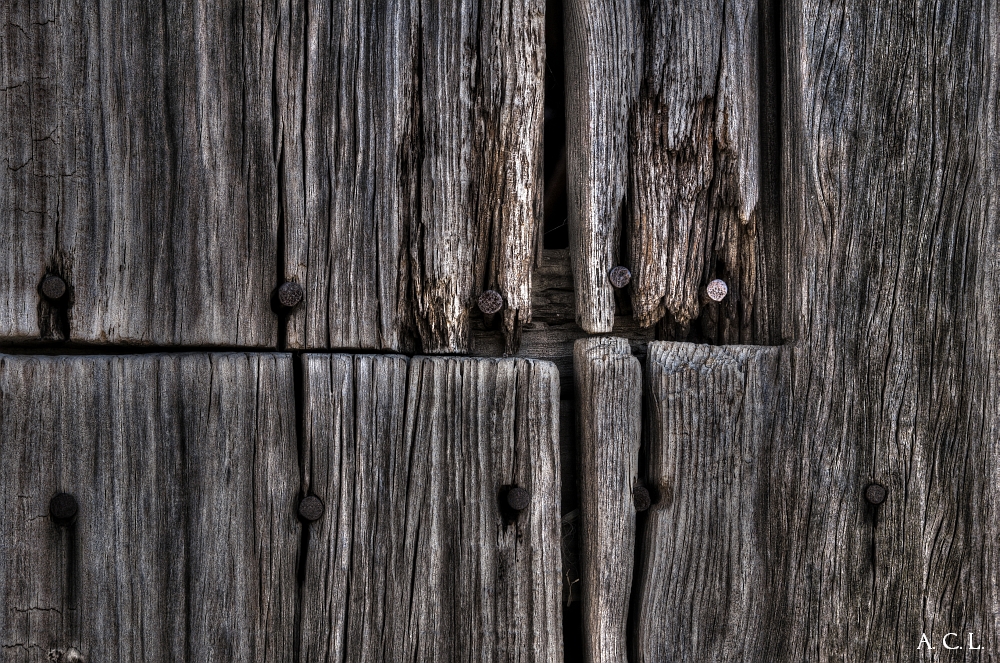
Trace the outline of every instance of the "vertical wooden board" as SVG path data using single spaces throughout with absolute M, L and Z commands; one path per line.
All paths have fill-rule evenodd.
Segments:
M 612 331 L 615 309 L 613 289 L 609 280 L 609 271 L 620 263 L 619 244 L 628 184 L 628 137 L 631 108 L 637 98 L 640 8 L 636 1 L 616 2 L 605 0 L 567 0 L 565 4 L 567 188 L 571 256 L 576 289 L 576 323 L 589 333 Z
M 997 406 L 998 251 L 997 168 L 1000 161 L 996 59 L 998 8 L 995 2 L 945 5 L 923 2 L 880 5 L 799 1 L 782 6 L 785 79 L 783 207 L 788 218 L 787 273 L 800 275 L 789 311 L 796 333 L 796 419 L 792 437 L 800 460 L 786 471 L 792 541 L 799 542 L 789 556 L 786 660 L 820 659 L 832 650 L 855 652 L 872 661 L 947 659 L 941 639 L 948 632 L 959 633 L 964 647 L 971 631 L 983 651 L 952 651 L 953 660 L 995 660 L 1000 600 L 995 571 L 998 557 L 996 468 L 1000 465 L 1000 412 Z M 864 500 L 866 485 L 875 482 L 888 488 L 886 501 L 877 508 Z M 926 633 L 935 649 L 917 649 Z
M 540 0 L 480 0 L 442 5 L 409 1 L 342 0 L 330 6 L 320 3 L 291 8 L 288 40 L 291 53 L 281 91 L 285 206 L 285 277 L 304 285 L 306 302 L 289 316 L 288 341 L 295 348 L 364 348 L 432 352 L 466 352 L 469 346 L 469 316 L 482 289 L 498 289 L 506 300 L 501 322 L 509 344 L 516 345 L 522 324 L 530 321 L 531 266 L 540 217 L 544 2 Z
M 602 337 L 577 340 L 574 349 L 580 461 L 580 556 L 585 660 L 589 663 L 613 663 L 627 660 L 626 624 L 633 577 L 636 513 L 633 491 L 637 484 L 642 411 L 641 403 L 642 379 L 639 361 L 632 356 L 629 341 L 621 338 Z
M 780 389 L 780 347 L 720 346 L 657 342 L 650 345 L 647 377 L 649 412 L 647 480 L 657 498 L 645 517 L 640 539 L 632 625 L 634 660 L 640 662 L 713 660 L 734 661 L 769 661 L 768 642 L 780 625 L 780 595 L 774 594 L 768 567 L 769 536 L 777 533 L 768 523 L 769 464 L 776 427 Z
M 301 528 L 294 516 L 297 472 L 291 361 L 289 356 L 232 354 L 116 357 L 0 358 L 0 420 L 8 433 L 0 443 L 0 505 L 0 590 L 6 598 L 0 613 L 0 638 L 5 660 L 31 662 L 60 659 L 52 652 L 76 649 L 89 661 L 231 661 L 255 659 L 292 660 L 297 597 L 296 562 Z M 74 494 L 80 509 L 73 525 L 59 525 L 49 515 L 49 499 L 58 492 Z
M 558 376 L 552 364 L 521 360 L 410 359 L 382 357 L 305 355 L 306 490 L 324 500 L 327 513 L 311 526 L 302 615 L 301 660 L 399 661 L 520 660 L 561 661 L 558 435 Z M 518 515 L 500 502 L 505 487 L 523 486 L 532 493 L 529 508 Z
M 101 343 L 272 346 L 277 342 L 277 322 L 269 302 L 277 271 L 277 166 L 273 153 L 272 90 L 275 18 L 272 8 L 231 2 L 144 4 L 130 9 L 111 2 L 73 2 L 5 3 L 0 12 L 3 35 L 0 45 L 0 223 L 8 240 L 0 248 L 0 338 L 12 340 L 49 339 Z M 61 306 L 40 298 L 39 282 L 47 274 L 59 274 L 70 287 Z

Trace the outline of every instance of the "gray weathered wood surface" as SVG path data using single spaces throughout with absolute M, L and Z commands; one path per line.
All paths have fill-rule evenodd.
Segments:
M 310 526 L 302 611 L 301 660 L 400 661 L 562 661 L 558 428 L 558 375 L 552 363 L 516 359 L 405 358 L 393 356 L 304 355 L 304 492 L 317 495 L 325 502 L 326 514 Z M 505 506 L 503 491 L 514 484 L 531 492 L 530 506 L 519 514 Z
M 642 377 L 640 363 L 631 353 L 628 341 L 620 337 L 583 338 L 575 342 L 576 401 L 578 410 L 578 433 L 580 513 L 580 572 L 582 591 L 584 659 L 587 663 L 618 663 L 627 660 L 626 622 L 632 585 L 636 516 L 633 493 L 638 477 L 638 460 L 642 419 Z
M 668 661 L 733 661 L 768 660 L 765 655 L 774 632 L 781 629 L 774 610 L 784 597 L 773 593 L 772 570 L 767 568 L 770 526 L 769 496 L 781 489 L 768 483 L 773 464 L 786 462 L 773 456 L 780 394 L 780 347 L 714 346 L 685 343 L 657 342 L 650 344 L 646 380 L 649 411 L 644 477 L 658 500 L 642 518 L 631 631 L 632 660 L 641 663 Z
M 285 196 L 285 277 L 305 286 L 305 302 L 289 316 L 288 343 L 293 348 L 367 348 L 436 353 L 469 351 L 469 316 L 482 289 L 497 289 L 506 300 L 500 321 L 510 349 L 515 349 L 522 325 L 531 320 L 531 268 L 541 216 L 541 152 L 544 3 L 540 0 L 487 0 L 440 4 L 409 1 L 347 1 L 293 5 L 286 28 L 289 53 L 282 92 L 283 189 Z
M 635 320 L 647 327 L 666 317 L 670 337 L 686 339 L 692 322 L 703 317 L 696 334 L 718 343 L 771 342 L 772 295 L 762 271 L 776 267 L 762 233 L 778 231 L 759 225 L 758 20 L 757 2 L 693 0 L 667 3 L 610 3 L 591 0 L 566 0 L 567 179 L 570 232 L 576 282 L 577 320 L 587 332 L 611 332 L 617 303 L 607 273 L 619 263 L 632 269 L 630 294 Z M 715 277 L 727 281 L 730 293 L 724 303 L 708 303 L 699 292 Z
M 4 2 L 0 8 L 0 228 L 0 340 L 71 340 L 92 343 L 259 347 L 276 345 L 278 327 L 269 300 L 277 272 L 278 196 L 272 94 L 277 18 L 272 7 L 234 5 L 230 3 L 147 3 L 130 8 L 111 2 L 74 0 L 66 2 Z M 41 300 L 37 287 L 46 273 L 60 274 L 69 284 L 68 311 Z
M 295 517 L 298 478 L 291 357 L 287 355 L 200 354 L 84 357 L 35 357 L 0 355 L 0 551 L 0 659 L 12 663 L 38 663 L 60 659 L 51 652 L 75 649 L 88 661 L 292 661 L 297 603 L 296 564 L 301 528 Z M 49 515 L 49 499 L 58 492 L 72 493 L 80 505 L 74 525 L 57 525 Z

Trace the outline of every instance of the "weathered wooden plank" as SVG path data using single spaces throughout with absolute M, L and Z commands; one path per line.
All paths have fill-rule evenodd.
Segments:
M 501 322 L 510 347 L 516 346 L 522 324 L 530 321 L 531 266 L 541 214 L 541 132 L 544 49 L 542 0 L 489 0 L 443 5 L 404 0 L 389 2 L 343 0 L 332 5 L 308 4 L 292 9 L 291 49 L 301 48 L 303 56 L 289 60 L 288 77 L 306 79 L 304 96 L 292 83 L 283 94 L 284 149 L 288 157 L 284 276 L 305 286 L 305 302 L 289 319 L 288 344 L 298 348 L 365 348 L 433 352 L 466 352 L 469 344 L 469 315 L 482 289 L 497 289 L 506 300 Z
M 636 1 L 616 2 L 609 0 L 566 0 L 564 7 L 565 40 L 567 204 L 571 254 L 576 287 L 576 317 L 578 325 L 590 333 L 612 331 L 615 310 L 614 295 L 608 276 L 610 270 L 620 264 L 619 246 L 628 182 L 628 132 L 631 109 L 637 94 L 637 65 L 640 9 Z
M 259 659 L 289 661 L 293 658 L 296 603 L 296 561 L 301 529 L 294 516 L 298 477 L 291 358 L 286 355 L 217 354 L 78 357 L 0 357 L 0 478 L 0 643 L 5 661 L 29 663 L 62 659 L 52 652 L 76 650 L 88 661 L 229 661 Z M 49 500 L 60 491 L 74 495 L 79 509 L 73 524 L 58 524 L 49 513 Z
M 647 376 L 649 412 L 648 447 L 646 451 L 646 480 L 657 500 L 644 517 L 637 563 L 632 629 L 633 659 L 640 663 L 664 661 L 775 661 L 768 653 L 769 641 L 780 627 L 774 604 L 784 598 L 774 594 L 767 565 L 769 545 L 769 475 L 781 392 L 780 347 L 718 346 L 658 342 L 650 344 Z
M 0 163 L 0 225 L 7 240 L 0 245 L 0 338 L 7 340 L 64 339 L 95 343 L 273 346 L 277 341 L 277 319 L 269 308 L 276 275 L 278 213 L 271 96 L 276 19 L 272 8 L 231 3 L 148 3 L 133 9 L 116 3 L 72 1 L 4 3 L 0 10 Z M 39 285 L 45 274 L 59 274 L 68 285 L 68 293 L 55 306 L 40 296 Z
M 604 337 L 577 340 L 574 347 L 579 440 L 580 539 L 580 556 L 584 643 L 584 660 L 588 663 L 609 663 L 627 660 L 626 630 L 635 548 L 636 508 L 633 495 L 637 482 L 642 410 L 641 406 L 642 380 L 639 361 L 631 355 L 629 341 L 619 338 Z
M 523 360 L 414 358 L 386 356 L 305 355 L 305 491 L 321 498 L 327 507 L 323 517 L 311 525 L 303 599 L 301 659 L 367 661 L 562 660 L 558 430 L 558 376 L 552 364 Z M 516 513 L 504 502 L 512 485 L 529 490 L 531 500 L 524 511 Z

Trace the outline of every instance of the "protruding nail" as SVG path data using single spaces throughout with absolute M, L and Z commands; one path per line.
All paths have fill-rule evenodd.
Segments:
M 491 315 L 500 311 L 503 306 L 503 298 L 500 293 L 494 290 L 487 290 L 482 292 L 478 300 L 478 307 L 484 314 Z
M 514 486 L 508 491 L 507 498 L 507 502 L 511 509 L 518 511 L 523 511 L 529 506 L 531 497 L 529 492 L 522 487 Z
M 873 483 L 868 485 L 865 491 L 865 498 L 870 504 L 878 506 L 886 500 L 887 496 L 887 487 L 877 483 Z
M 310 495 L 300 501 L 298 509 L 298 513 L 305 521 L 312 522 L 319 520 L 324 515 L 325 507 L 321 499 L 314 495 Z
M 611 269 L 609 273 L 609 279 L 613 287 L 617 289 L 625 288 L 630 282 L 632 277 L 631 271 L 625 267 L 620 265 Z
M 64 655 L 62 659 L 62 663 L 85 663 L 85 660 L 83 656 L 77 649 L 73 648 L 69 648 Z
M 65 281 L 59 276 L 50 274 L 45 276 L 41 283 L 41 293 L 48 299 L 54 301 L 60 299 L 66 294 L 67 288 Z
M 641 512 L 648 510 L 652 503 L 652 499 L 648 489 L 642 486 L 636 486 L 633 490 L 633 499 L 636 511 Z
M 67 522 L 71 520 L 75 517 L 78 511 L 78 504 L 76 499 L 73 495 L 66 493 L 59 493 L 51 498 L 49 506 L 49 512 L 51 517 L 55 520 L 61 522 Z
M 728 295 L 728 287 L 724 280 L 718 279 L 714 279 L 706 286 L 705 291 L 706 296 L 712 301 L 719 302 L 723 300 Z
M 292 308 L 296 306 L 302 301 L 304 294 L 303 288 L 297 282 L 286 282 L 279 287 L 278 292 L 278 299 L 280 304 L 286 308 Z

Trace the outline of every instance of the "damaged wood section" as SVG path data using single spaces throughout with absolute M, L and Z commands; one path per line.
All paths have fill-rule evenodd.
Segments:
M 75 660 L 57 655 L 75 650 L 87 661 L 293 661 L 297 602 L 296 565 L 302 528 L 294 516 L 299 477 L 290 355 L 189 354 L 177 355 L 42 357 L 0 355 L 0 478 L 0 643 L 3 660 L 10 663 Z M 49 501 L 60 492 L 75 497 L 77 512 L 71 520 L 56 521 Z
M 584 659 L 585 663 L 615 663 L 627 660 L 626 630 L 635 548 L 636 507 L 633 492 L 637 485 L 642 413 L 642 377 L 639 361 L 631 355 L 629 341 L 619 338 L 604 337 L 577 340 L 575 344 L 575 363 L 580 467 L 579 478 L 581 534 L 580 555 L 583 617 Z
M 304 491 L 325 501 L 325 515 L 310 526 L 302 611 L 301 660 L 400 661 L 562 661 L 558 429 L 559 403 L 558 375 L 551 363 L 526 360 L 415 358 L 392 356 L 304 355 Z M 528 490 L 528 502 L 517 504 L 515 489 Z
M 0 12 L 0 222 L 0 341 L 60 340 L 115 344 L 273 347 L 277 342 L 277 321 L 269 302 L 277 272 L 278 234 L 277 165 L 273 155 L 272 78 L 277 16 L 270 8 L 216 3 L 145 3 L 132 9 L 110 1 L 3 3 Z M 41 297 L 39 285 L 45 274 L 58 274 L 68 285 L 68 293 L 54 304 Z
M 686 339 L 708 303 L 702 291 L 710 280 L 721 277 L 730 289 L 724 302 L 710 304 L 694 335 L 719 343 L 772 342 L 769 317 L 766 269 L 777 269 L 777 262 L 767 260 L 759 213 L 758 3 L 747 0 L 685 0 L 641 5 L 567 0 L 567 34 L 568 184 L 572 245 L 577 289 L 577 316 L 580 326 L 591 333 L 612 331 L 615 303 L 607 272 L 619 262 L 633 271 L 629 289 L 633 314 L 641 326 L 650 326 L 665 318 L 668 336 Z
M 303 284 L 306 299 L 288 318 L 288 344 L 295 348 L 363 348 L 432 353 L 468 352 L 469 317 L 482 290 L 499 290 L 505 301 L 499 320 L 510 352 L 516 350 L 522 326 L 531 320 L 531 270 L 541 217 L 544 3 L 540 0 L 482 0 L 444 5 L 405 0 L 375 1 L 299 4 L 289 9 L 282 45 L 289 55 L 281 63 L 282 140 L 285 278 Z

